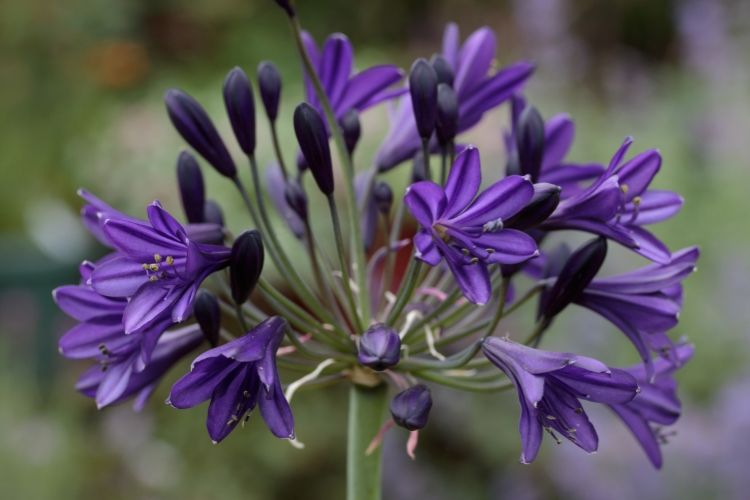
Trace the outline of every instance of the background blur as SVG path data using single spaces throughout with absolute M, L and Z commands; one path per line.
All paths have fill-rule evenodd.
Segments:
M 308 445 L 303 452 L 273 438 L 256 418 L 217 447 L 212 445 L 204 430 L 205 408 L 179 412 L 160 404 L 180 369 L 170 375 L 144 412 L 135 415 L 127 405 L 99 412 L 72 388 L 82 367 L 57 356 L 56 339 L 71 323 L 52 304 L 50 289 L 76 280 L 76 263 L 101 253 L 78 223 L 76 187 L 84 186 L 119 208 L 137 215 L 156 197 L 175 213 L 180 211 L 174 179 L 174 161 L 183 145 L 167 119 L 161 99 L 166 88 L 180 86 L 204 103 L 223 132 L 229 132 L 219 91 L 226 71 L 238 64 L 251 74 L 263 58 L 277 62 L 285 81 L 280 130 L 291 150 L 291 109 L 301 98 L 300 69 L 283 15 L 270 0 L 101 1 L 6 0 L 0 3 L 0 428 L 0 498 L 60 499 L 115 498 L 335 499 L 343 497 L 345 391 L 301 392 L 294 403 L 299 438 Z M 414 58 L 438 51 L 445 22 L 458 21 L 463 37 L 486 23 L 496 31 L 500 64 L 527 58 L 539 64 L 527 94 L 546 117 L 567 110 L 577 122 L 577 140 L 571 159 L 606 162 L 625 135 L 635 135 L 635 150 L 660 147 L 665 161 L 655 186 L 680 191 L 688 201 L 680 215 L 657 230 L 673 250 L 696 243 L 703 247 L 699 271 L 686 281 L 686 307 L 674 335 L 685 335 L 698 346 L 695 358 L 679 376 L 686 411 L 665 449 L 665 469 L 657 474 L 623 426 L 608 414 L 591 411 L 602 439 L 599 453 L 590 457 L 568 443 L 557 446 L 547 438 L 538 464 L 518 465 L 517 402 L 511 394 L 476 396 L 438 389 L 430 425 L 422 434 L 416 463 L 404 454 L 405 433 L 392 432 L 386 443 L 385 498 L 480 499 L 746 498 L 750 487 L 750 337 L 750 261 L 748 141 L 750 137 L 750 3 L 742 0 L 513 0 L 433 0 L 362 2 L 339 0 L 298 0 L 301 20 L 319 41 L 334 30 L 347 33 L 355 46 L 358 67 L 392 61 L 407 69 Z M 565 345 L 611 361 L 635 362 L 621 335 L 594 316 L 577 310 L 556 328 Z M 502 166 L 501 132 L 508 115 L 505 107 L 487 116 L 469 139 L 479 145 L 489 178 Z M 231 227 L 243 229 L 237 196 L 209 169 L 205 169 L 210 196 L 223 201 Z M 366 113 L 364 125 L 368 137 L 358 153 L 358 163 L 366 164 L 387 126 L 384 110 Z M 259 121 L 261 160 L 270 160 L 266 122 Z

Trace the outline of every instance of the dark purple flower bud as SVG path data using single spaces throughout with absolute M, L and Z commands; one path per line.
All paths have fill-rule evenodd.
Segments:
M 223 90 L 225 105 L 234 133 L 241 148 L 246 155 L 253 155 L 256 145 L 256 128 L 254 99 L 251 84 L 244 71 L 240 67 L 235 67 L 228 74 L 225 80 Z
M 221 312 L 219 303 L 215 295 L 204 289 L 199 290 L 193 303 L 193 313 L 197 321 L 204 336 L 211 346 L 215 347 L 218 345 L 221 322 Z
M 447 83 L 440 83 L 438 86 L 436 129 L 436 133 L 438 141 L 441 145 L 445 145 L 453 141 L 457 133 L 458 127 L 458 103 L 455 91 Z
M 224 225 L 224 217 L 223 212 L 221 208 L 216 201 L 212 200 L 206 200 L 203 211 L 204 215 L 204 221 L 209 223 L 213 223 L 223 227 Z
M 304 190 L 299 182 L 291 178 L 286 184 L 284 193 L 285 199 L 290 208 L 295 212 L 298 217 L 304 221 L 308 221 L 308 199 Z
M 197 101 L 187 94 L 177 89 L 169 89 L 165 96 L 166 107 L 171 121 L 184 140 L 189 144 L 221 174 L 230 178 L 236 177 L 236 167 L 226 147 L 207 113 Z
M 561 190 L 560 186 L 548 183 L 538 183 L 534 185 L 534 194 L 528 205 L 511 218 L 505 221 L 505 226 L 511 228 L 525 230 L 534 227 L 543 222 L 550 216 L 560 202 L 560 194 Z
M 391 188 L 386 182 L 378 181 L 373 188 L 373 199 L 379 212 L 382 214 L 387 215 L 390 211 L 393 200 L 393 193 Z
M 579 248 L 570 255 L 551 289 L 543 294 L 540 305 L 540 314 L 546 321 L 550 321 L 572 302 L 578 299 L 584 290 L 594 278 L 604 262 L 607 251 L 607 243 L 605 238 L 600 237 L 590 241 Z
M 332 195 L 334 188 L 334 182 L 330 149 L 326 127 L 318 112 L 313 107 L 306 103 L 301 103 L 294 111 L 294 125 L 296 137 L 308 167 L 312 173 L 321 192 L 327 196 Z
M 232 296 L 237 304 L 245 303 L 258 281 L 262 272 L 264 260 L 264 249 L 261 234 L 256 230 L 250 230 L 241 234 L 234 242 L 231 252 L 230 265 L 230 280 Z
M 359 345 L 358 360 L 361 364 L 374 370 L 381 371 L 394 366 L 399 362 L 400 354 L 401 340 L 397 332 L 383 324 L 375 324 L 366 330 L 361 336 Z
M 422 139 L 429 139 L 434 130 L 435 126 L 437 111 L 437 93 L 438 79 L 436 71 L 433 68 L 425 59 L 421 58 L 415 61 L 411 68 L 409 76 L 409 88 L 411 96 L 413 109 L 418 132 Z
M 398 425 L 412 431 L 424 428 L 427 423 L 432 403 L 431 395 L 429 388 L 422 384 L 418 384 L 397 394 L 392 400 L 390 404 L 390 411 L 394 421 Z
M 516 139 L 519 169 L 522 175 L 530 174 L 532 182 L 536 182 L 538 179 L 544 154 L 545 132 L 545 127 L 543 119 L 535 107 L 529 105 L 521 112 L 518 122 L 516 134 Z
M 184 212 L 189 223 L 199 223 L 204 222 L 205 188 L 202 174 L 199 166 L 194 156 L 186 151 L 182 151 L 178 157 L 177 166 L 177 176 L 179 191 Z
M 295 12 L 290 0 L 275 0 L 276 3 L 285 11 L 287 15 L 291 18 L 295 17 Z
M 426 169 L 423 153 L 420 151 L 418 151 L 413 158 L 411 181 L 413 183 L 422 181 L 427 180 Z
M 351 156 L 360 138 L 361 132 L 361 127 L 358 112 L 353 108 L 344 113 L 339 122 L 349 155 Z
M 450 65 L 444 57 L 439 54 L 434 54 L 430 61 L 431 64 L 436 73 L 438 83 L 444 83 L 452 87 L 454 80 L 454 73 Z
M 268 119 L 272 122 L 276 120 L 278 113 L 281 89 L 281 77 L 275 65 L 268 61 L 262 61 L 258 67 L 257 76 L 259 90 Z

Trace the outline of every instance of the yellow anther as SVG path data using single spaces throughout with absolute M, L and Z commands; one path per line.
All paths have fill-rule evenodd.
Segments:
M 632 203 L 637 207 L 641 204 L 642 200 L 640 196 L 637 196 L 632 199 Z
M 160 254 L 156 253 L 155 253 L 153 257 L 154 258 L 154 262 L 157 263 L 161 262 L 162 258 Z
M 156 282 L 158 279 L 159 278 L 155 275 L 151 275 L 150 277 L 149 275 L 149 281 L 152 282 Z
M 147 271 L 148 269 L 149 271 L 149 264 L 145 263 L 142 264 L 143 269 Z
M 155 263 L 153 263 L 149 265 L 149 270 L 155 272 L 159 270 L 159 265 Z
M 629 189 L 629 186 L 626 184 L 622 184 L 621 183 L 620 188 L 623 193 L 623 194 L 627 194 Z
M 171 256 L 167 256 L 166 259 L 166 264 L 169 265 L 173 265 L 174 263 L 174 258 Z

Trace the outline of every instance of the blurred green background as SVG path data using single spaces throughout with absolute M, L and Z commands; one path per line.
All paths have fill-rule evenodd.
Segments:
M 76 262 L 102 253 L 78 223 L 76 188 L 84 186 L 121 209 L 139 215 L 149 201 L 159 198 L 171 211 L 180 212 L 174 178 L 174 161 L 183 144 L 168 122 L 161 99 L 166 88 L 178 86 L 196 96 L 214 116 L 221 131 L 229 132 L 219 93 L 225 73 L 237 64 L 253 75 L 259 61 L 270 58 L 279 66 L 285 82 L 280 129 L 292 157 L 291 111 L 302 95 L 300 68 L 284 17 L 271 0 L 152 1 L 5 0 L 0 6 L 0 498 L 60 499 L 117 498 L 335 499 L 343 497 L 345 390 L 300 392 L 294 402 L 299 438 L 308 445 L 302 452 L 274 439 L 256 419 L 218 446 L 213 446 L 204 431 L 204 408 L 178 412 L 160 403 L 180 369 L 169 375 L 146 410 L 135 415 L 128 405 L 99 412 L 72 387 L 83 366 L 58 358 L 55 339 L 71 324 L 51 303 L 50 289 L 76 280 Z M 500 64 L 527 58 L 539 64 L 527 94 L 547 117 L 566 110 L 577 122 L 577 139 L 571 159 L 605 162 L 625 135 L 635 135 L 637 150 L 660 147 L 665 162 L 655 186 L 680 191 L 688 201 L 680 215 L 657 230 L 672 249 L 698 243 L 703 250 L 698 272 L 686 282 L 686 305 L 675 335 L 685 335 L 698 346 L 695 360 L 679 375 L 686 409 L 665 450 L 665 469 L 655 473 L 625 429 L 609 415 L 592 412 L 602 440 L 598 454 L 589 457 L 568 443 L 545 442 L 540 460 L 532 466 L 518 465 L 517 402 L 511 394 L 476 396 L 437 389 L 431 423 L 422 434 L 416 463 L 404 455 L 404 433 L 392 432 L 386 441 L 385 490 L 387 499 L 694 498 L 746 499 L 750 486 L 750 342 L 748 335 L 750 286 L 748 141 L 750 137 L 750 4 L 742 0 L 550 0 L 392 1 L 298 0 L 302 22 L 320 40 L 335 30 L 347 33 L 354 44 L 358 67 L 391 61 L 407 69 L 414 58 L 438 51 L 444 23 L 455 19 L 464 36 L 484 24 L 496 31 Z M 578 310 L 557 327 L 558 344 L 609 360 L 634 361 L 632 353 L 610 325 Z M 466 139 L 479 144 L 487 175 L 503 166 L 501 133 L 508 109 L 490 113 Z M 231 226 L 241 230 L 245 224 L 237 197 L 219 177 L 205 169 L 210 197 L 222 200 Z M 380 108 L 364 116 L 366 139 L 356 160 L 364 166 L 386 130 L 386 113 Z M 260 160 L 271 160 L 267 126 L 259 121 Z

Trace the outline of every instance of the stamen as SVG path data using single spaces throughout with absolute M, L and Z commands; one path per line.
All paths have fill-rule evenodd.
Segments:
M 162 258 L 160 254 L 156 253 L 155 253 L 153 257 L 155 263 L 157 263 L 161 262 Z
M 149 265 L 149 270 L 155 272 L 159 271 L 159 265 L 155 263 L 153 263 Z
M 319 377 L 323 370 L 327 367 L 335 363 L 335 359 L 329 358 L 320 363 L 313 371 L 288 385 L 285 394 L 286 402 L 291 402 L 293 396 L 300 387 L 306 383 L 314 380 Z
M 166 259 L 166 264 L 169 265 L 173 265 L 174 263 L 174 258 L 171 256 L 167 256 Z
M 629 190 L 629 186 L 626 184 L 621 184 L 620 186 L 620 190 L 621 190 L 623 194 L 627 194 Z
M 443 361 L 447 358 L 436 350 L 434 342 L 435 342 L 435 337 L 433 333 L 432 328 L 428 325 L 425 326 L 426 339 L 428 346 L 428 350 L 433 356 L 441 361 Z
M 155 282 L 159 279 L 158 276 L 154 275 L 150 275 L 149 277 L 149 281 L 151 282 Z
M 498 219 L 488 222 L 483 225 L 482 230 L 484 233 L 491 232 L 495 232 L 503 229 L 504 225 L 502 219 L 498 217 Z

